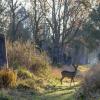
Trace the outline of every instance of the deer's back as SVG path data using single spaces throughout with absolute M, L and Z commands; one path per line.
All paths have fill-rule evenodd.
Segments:
M 61 73 L 63 77 L 74 77 L 76 74 L 76 72 L 63 71 Z

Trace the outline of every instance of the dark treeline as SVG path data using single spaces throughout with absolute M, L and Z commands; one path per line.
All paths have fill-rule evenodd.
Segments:
M 67 0 L 30 0 L 30 2 L 23 1 L 25 2 L 23 4 L 21 1 L 15 0 L 1 0 L 0 3 L 0 33 L 6 34 L 7 38 L 13 42 L 17 40 L 26 41 L 28 40 L 34 42 L 38 46 L 37 48 L 41 50 L 45 50 L 47 52 L 51 59 L 54 64 L 59 64 L 59 63 L 63 64 L 78 63 L 85 64 L 83 63 L 88 63 L 87 58 L 87 52 L 89 52 L 95 48 L 99 46 L 100 38 L 100 6 L 98 1 L 96 6 L 93 9 L 92 4 L 92 3 L 87 0 L 79 0 L 75 1 Z M 29 6 L 25 6 L 25 4 L 29 4 Z

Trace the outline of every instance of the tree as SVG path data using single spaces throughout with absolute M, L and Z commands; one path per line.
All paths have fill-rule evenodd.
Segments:
M 18 14 L 19 9 L 22 9 L 23 7 L 21 3 L 17 0 L 7 0 L 5 1 L 7 4 L 7 9 L 10 21 L 10 25 L 9 23 L 10 27 L 9 25 L 10 31 L 10 36 L 12 41 L 15 41 L 16 39 L 17 31 L 20 24 L 22 22 L 28 18 L 28 13 L 24 13 L 23 15 L 23 11 L 20 18 Z
M 39 0 L 30 0 L 30 1 L 32 5 L 31 4 L 32 7 L 30 8 L 32 8 L 30 12 L 30 18 L 31 26 L 30 24 L 32 32 L 34 41 L 37 45 L 40 45 L 40 39 L 42 35 L 39 30 L 40 30 L 41 25 L 43 28 L 42 24 L 43 25 L 44 18 L 43 14 L 44 15 L 42 12 L 41 7 L 40 9 L 40 4 Z
M 4 27 L 5 23 L 4 16 L 3 18 L 4 14 L 3 16 L 5 8 L 2 1 L 0 1 L 0 33 L 4 32 Z
M 88 21 L 85 23 L 84 28 L 85 31 L 84 36 L 84 40 L 87 42 L 83 44 L 87 45 L 87 47 L 91 50 L 92 50 L 97 47 L 99 46 L 100 42 L 100 4 L 98 5 L 94 8 L 93 8 L 91 13 L 90 13 Z
M 81 0 L 81 3 L 80 0 L 75 1 L 67 0 L 51 0 L 49 4 L 49 1 L 47 0 L 40 0 L 41 6 L 42 11 L 45 16 L 46 21 L 47 21 L 51 28 L 52 32 L 52 55 L 54 63 L 59 63 L 62 59 L 64 51 L 65 53 L 64 49 L 65 45 L 66 45 L 73 41 L 74 39 L 74 38 L 78 36 L 79 30 L 80 30 L 88 15 L 88 5 L 87 5 L 88 3 Z M 50 11 L 47 13 L 46 5 L 44 4 L 48 4 Z M 51 17 L 50 15 L 51 13 Z
M 29 17 L 28 17 L 28 11 L 25 9 L 25 7 L 21 7 L 16 13 L 17 16 L 16 16 L 16 22 L 18 22 L 16 26 L 17 29 L 16 31 L 18 32 L 16 33 L 16 39 L 22 39 L 23 41 L 26 41 L 29 40 L 31 38 L 31 32 L 30 32 L 30 28 L 29 28 L 30 26 L 29 26 Z M 26 19 L 23 20 L 23 21 L 21 19 L 25 17 Z M 26 17 L 27 17 L 27 18 Z M 19 22 L 20 21 L 20 22 Z

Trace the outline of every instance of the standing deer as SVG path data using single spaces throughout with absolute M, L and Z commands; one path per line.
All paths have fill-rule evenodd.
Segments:
M 71 72 L 72 71 L 65 71 L 65 70 L 61 72 L 62 78 L 60 79 L 61 83 L 61 85 L 63 80 L 66 76 L 67 77 L 71 79 L 70 85 L 71 87 L 71 83 L 74 82 L 74 77 L 76 76 L 78 65 L 73 65 L 75 64 L 71 65 L 74 67 L 75 71 Z

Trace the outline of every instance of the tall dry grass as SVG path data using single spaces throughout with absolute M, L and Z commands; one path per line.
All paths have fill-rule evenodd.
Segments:
M 7 47 L 8 55 L 8 59 L 9 67 L 14 67 L 12 68 L 17 69 L 21 67 L 24 67 L 33 72 L 33 73 L 38 75 L 42 73 L 42 74 L 46 74 L 48 75 L 50 73 L 51 67 L 48 61 L 48 58 L 45 52 L 38 53 L 40 52 L 36 49 L 35 45 L 28 41 L 23 43 L 24 42 L 17 41 L 12 44 L 10 41 L 7 41 Z
M 77 98 L 83 100 L 98 100 L 99 97 L 100 99 L 100 64 L 98 64 L 96 65 L 89 70 L 86 75 L 81 85 L 81 87 L 78 92 Z
M 16 86 L 17 78 L 17 74 L 14 70 L 10 69 L 4 69 L 0 70 L 0 88 L 2 88 L 15 87 Z

